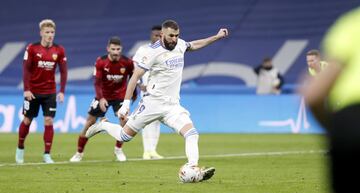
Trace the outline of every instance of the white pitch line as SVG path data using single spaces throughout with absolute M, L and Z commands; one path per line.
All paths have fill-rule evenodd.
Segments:
M 200 158 L 213 158 L 232 157 L 241 157 L 262 156 L 279 156 L 286 155 L 307 154 L 322 154 L 328 152 L 325 150 L 300 150 L 298 151 L 288 151 L 266 152 L 254 152 L 244 153 L 228 154 L 206 155 L 201 155 Z M 20 164 L 12 163 L 8 163 L 0 164 L 0 167 L 13 166 L 24 166 L 45 165 L 52 165 L 71 164 L 92 163 L 117 162 L 113 160 L 86 160 L 76 163 L 75 163 L 68 161 L 62 161 L 56 162 L 52 164 L 48 164 L 40 162 L 28 163 Z M 157 159 L 160 160 L 169 160 L 186 159 L 186 156 L 169 156 L 162 159 Z M 127 159 L 127 161 L 158 161 L 156 160 L 144 160 L 141 158 L 129 158 L 131 159 Z

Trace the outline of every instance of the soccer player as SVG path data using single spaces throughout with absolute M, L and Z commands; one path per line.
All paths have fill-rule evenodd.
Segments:
M 147 160 L 152 159 L 161 159 L 164 157 L 160 155 L 159 155 L 156 150 L 160 135 L 160 121 L 156 120 L 149 124 L 145 126 L 146 127 L 142 130 L 143 148 L 144 148 L 143 159 Z M 146 45 L 143 46 L 138 49 L 138 54 L 146 50 L 146 48 L 150 46 L 159 40 L 161 36 L 161 27 L 160 25 L 156 25 L 151 28 L 150 40 L 150 44 Z M 142 92 L 141 96 L 147 95 L 146 88 L 148 82 L 149 72 L 148 70 L 142 77 L 140 83 L 140 88 Z M 136 57 L 132 59 L 136 60 Z
M 98 117 L 104 117 L 109 107 L 112 106 L 115 116 L 117 116 L 116 112 L 119 110 L 123 102 L 126 90 L 128 79 L 132 74 L 134 69 L 133 61 L 130 59 L 122 55 L 122 45 L 119 37 L 111 37 L 108 42 L 107 47 L 108 54 L 97 58 L 95 65 L 94 72 L 95 79 L 94 86 L 96 95 L 90 105 L 86 122 L 78 138 L 78 146 L 77 151 L 70 160 L 72 162 L 80 162 L 84 155 L 83 151 L 88 140 L 85 136 L 86 132 L 91 125 L 95 123 Z M 126 157 L 122 150 L 123 141 L 116 141 L 114 151 L 117 161 L 126 161 Z M 118 117 L 121 125 L 125 124 L 124 120 Z M 133 100 L 136 96 L 135 94 Z
M 321 55 L 319 50 L 317 50 L 313 49 L 313 50 L 308 51 L 306 55 L 306 58 L 308 66 L 308 71 L 311 76 L 315 76 L 316 75 L 324 69 L 325 69 L 328 64 L 324 61 L 321 61 Z
M 359 36 L 360 30 L 360 7 L 340 17 L 330 29 L 323 42 L 323 47 L 326 59 L 329 64 L 323 71 L 319 73 L 315 79 L 311 79 L 309 84 L 303 91 L 306 101 L 309 105 L 314 115 L 318 120 L 327 130 L 329 138 L 330 152 L 330 173 L 332 177 L 332 185 L 335 193 L 357 192 L 358 186 L 358 178 L 348 174 L 350 172 L 356 176 L 360 170 L 360 159 L 358 155 L 360 155 L 360 124 L 359 120 L 360 114 L 360 89 L 359 85 L 360 79 L 360 40 Z
M 180 105 L 179 101 L 180 97 L 179 94 L 184 63 L 184 53 L 187 51 L 197 50 L 225 37 L 228 35 L 228 30 L 224 28 L 220 29 L 217 34 L 203 39 L 187 42 L 179 38 L 180 33 L 180 29 L 177 23 L 172 20 L 167 20 L 162 23 L 161 39 L 147 48 L 143 53 L 136 53 L 134 57 L 136 65 L 134 73 L 129 82 L 124 102 L 118 113 L 126 118 L 129 112 L 130 100 L 132 93 L 134 90 L 137 82 L 146 71 L 150 71 L 149 79 L 147 87 L 148 94 L 144 96 L 137 109 L 132 114 L 123 128 L 119 125 L 110 123 L 103 120 L 91 126 L 85 136 L 91 137 L 100 132 L 105 131 L 118 140 L 126 142 L 131 140 L 144 126 L 156 120 L 160 121 L 184 137 L 185 141 L 185 150 L 188 160 L 187 165 L 192 166 L 197 166 L 199 158 L 198 143 L 199 135 L 190 118 L 190 113 Z M 206 180 L 212 177 L 215 171 L 215 167 L 201 168 L 201 181 Z
M 53 125 L 53 119 L 56 113 L 56 101 L 63 102 L 64 98 L 65 87 L 67 79 L 67 62 L 65 54 L 65 49 L 60 45 L 54 43 L 55 32 L 56 28 L 55 22 L 49 19 L 44 19 L 39 24 L 41 41 L 36 43 L 29 44 L 26 49 L 24 57 L 23 68 L 24 101 L 23 106 L 23 113 L 24 117 L 19 127 L 19 132 L 18 145 L 15 158 L 17 164 L 22 164 L 24 161 L 24 142 L 29 132 L 29 128 L 32 121 L 38 114 L 41 105 L 44 118 L 44 135 L 43 137 L 45 145 L 43 160 L 46 163 L 54 163 L 50 155 L 54 132 Z M 61 79 L 59 92 L 56 96 L 55 70 L 57 66 L 59 66 Z

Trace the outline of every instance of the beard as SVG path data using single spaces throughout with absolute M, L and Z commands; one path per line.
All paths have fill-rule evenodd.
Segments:
M 116 62 L 119 61 L 120 57 L 120 55 L 118 54 L 110 54 L 110 56 L 111 60 Z
M 176 47 L 177 43 L 178 42 L 168 42 L 164 37 L 164 44 L 165 48 L 171 51 L 172 50 Z

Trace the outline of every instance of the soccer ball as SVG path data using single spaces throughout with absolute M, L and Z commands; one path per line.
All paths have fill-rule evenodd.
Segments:
M 184 183 L 192 183 L 199 182 L 201 179 L 201 169 L 197 166 L 190 166 L 186 164 L 180 168 L 178 175 L 179 175 L 179 177 L 180 181 Z

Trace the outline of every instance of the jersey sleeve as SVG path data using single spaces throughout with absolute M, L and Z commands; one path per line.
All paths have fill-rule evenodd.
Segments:
M 190 49 L 191 45 L 190 43 L 185 41 L 181 39 L 178 39 L 178 44 L 180 48 L 180 50 L 184 53 Z
M 65 88 L 67 80 L 67 60 L 65 52 L 65 50 L 61 45 L 60 48 L 60 56 L 58 61 L 59 65 L 60 73 L 60 92 L 65 93 Z
M 155 57 L 154 49 L 150 47 L 140 47 L 135 54 L 133 58 L 133 60 L 136 65 L 137 66 L 144 69 L 145 70 L 149 70 L 153 64 L 156 56 Z
M 329 31 L 326 36 L 323 42 L 323 46 L 324 52 L 326 56 L 338 60 L 342 63 L 347 63 L 347 61 L 351 59 L 351 57 L 355 55 L 354 53 L 357 49 L 357 45 L 359 44 L 360 40 L 360 28 L 355 28 L 353 24 L 354 17 L 353 16 L 354 12 L 351 12 L 346 15 L 337 21 Z M 360 16 L 356 18 L 360 21 Z
M 23 79 L 24 91 L 29 91 L 30 89 L 30 85 L 31 67 L 32 59 L 33 57 L 33 53 L 31 44 L 29 44 L 26 49 L 24 54 L 23 63 Z
M 96 61 L 94 69 L 94 87 L 97 100 L 103 98 L 102 86 L 102 82 L 103 70 L 102 71 L 103 66 L 101 60 L 100 56 Z

